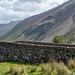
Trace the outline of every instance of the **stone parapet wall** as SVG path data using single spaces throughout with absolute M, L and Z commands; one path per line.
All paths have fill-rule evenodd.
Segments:
M 45 45 L 58 46 L 64 46 L 71 47 L 75 47 L 75 45 L 67 44 L 58 44 L 54 43 L 42 42 L 36 42 L 24 41 L 14 41 L 18 43 L 24 43 L 22 44 L 26 43 L 24 44 L 30 44 L 41 45 Z
M 55 61 L 63 61 L 65 63 L 70 59 L 75 59 L 75 45 L 65 45 L 59 44 L 61 45 L 56 44 L 58 45 L 53 44 L 51 45 L 46 43 L 46 46 L 43 42 L 43 44 L 38 44 L 40 43 L 36 44 L 32 42 L 33 43 L 27 42 L 28 43 L 14 42 L 0 42 L 0 61 L 11 61 L 11 60 L 15 61 L 19 61 L 31 63 L 40 63 L 47 62 L 51 59 L 50 58 L 57 60 Z

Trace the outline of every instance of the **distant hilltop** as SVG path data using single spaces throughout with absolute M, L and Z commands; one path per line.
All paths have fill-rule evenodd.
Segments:
M 0 36 L 0 40 L 10 41 L 14 41 L 12 40 L 17 41 L 35 41 L 48 42 L 52 42 L 52 38 L 56 35 L 62 35 L 64 36 L 67 43 L 74 43 L 75 41 L 75 0 L 71 0 L 55 8 L 40 14 L 36 15 L 30 17 L 25 19 L 18 24 L 7 33 L 3 36 L 1 38 Z

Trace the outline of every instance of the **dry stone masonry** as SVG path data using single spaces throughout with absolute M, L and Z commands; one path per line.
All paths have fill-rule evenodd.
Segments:
M 31 63 L 40 63 L 47 62 L 51 59 L 50 58 L 57 60 L 55 61 L 63 61 L 65 63 L 70 59 L 75 59 L 75 45 L 59 44 L 47 43 L 33 42 L 23 42 L 17 41 L 19 42 L 0 42 L 0 62 L 5 61 L 19 61 Z

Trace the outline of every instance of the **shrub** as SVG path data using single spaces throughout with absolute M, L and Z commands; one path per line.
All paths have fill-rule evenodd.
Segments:
M 52 42 L 56 43 L 60 43 L 61 44 L 66 43 L 64 41 L 64 37 L 62 36 L 57 36 L 53 37 L 53 38 Z
M 32 67 L 34 68 L 30 68 L 30 71 L 31 73 L 36 71 L 36 67 Z
M 59 63 L 58 63 L 56 67 L 57 75 L 70 75 L 70 70 L 68 70 L 68 68 L 64 65 L 65 64 L 61 62 Z
M 15 70 L 14 74 L 12 75 L 19 75 L 19 72 Z
M 68 68 L 71 69 L 75 69 L 75 60 L 72 60 L 72 59 L 68 61 Z
M 20 73 L 22 74 L 25 73 L 25 70 L 26 69 L 22 68 Z
M 52 75 L 52 74 L 56 75 L 56 64 L 53 60 L 52 62 L 45 64 L 43 64 L 41 65 L 43 70 L 45 74 L 46 75 Z
M 70 75 L 71 73 L 69 69 L 68 70 L 67 66 L 65 66 L 63 62 L 55 63 L 57 62 L 53 61 L 46 64 L 43 64 L 41 65 L 43 69 L 45 75 Z
M 10 67 L 9 73 L 14 73 L 15 71 L 15 67 Z
M 10 72 L 5 73 L 7 74 L 20 75 L 27 75 L 27 74 L 24 68 L 20 69 L 22 68 L 15 67 L 11 67 L 9 71 Z

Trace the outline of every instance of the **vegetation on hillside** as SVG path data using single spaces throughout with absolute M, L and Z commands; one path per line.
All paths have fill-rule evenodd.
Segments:
M 68 44 L 75 44 L 75 30 L 72 31 L 68 33 L 64 36 L 65 40 Z
M 57 43 L 64 44 L 65 43 L 64 38 L 63 36 L 57 36 L 53 37 L 52 43 L 53 41 L 53 43 Z

